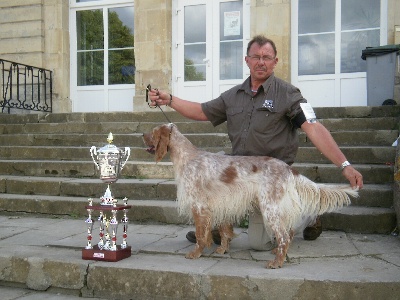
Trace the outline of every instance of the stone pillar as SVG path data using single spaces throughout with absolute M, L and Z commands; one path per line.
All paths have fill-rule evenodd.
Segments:
M 394 200 L 393 201 L 396 214 L 397 218 L 397 229 L 400 230 L 400 138 L 398 138 L 397 141 L 397 147 L 395 164 L 394 173 L 394 179 L 393 196 Z
M 291 77 L 290 72 L 290 63 L 291 53 L 290 49 L 291 37 L 291 6 L 290 1 L 284 0 L 278 0 L 276 1 L 251 1 L 250 14 L 251 25 L 250 32 L 250 38 L 258 34 L 262 34 L 273 40 L 275 42 L 277 49 L 279 61 L 275 69 L 275 73 L 278 77 L 290 82 Z
M 172 42 L 172 0 L 151 1 L 145 0 L 135 0 L 135 59 L 136 65 L 135 86 L 134 111 L 150 111 L 145 101 L 145 89 L 148 83 L 163 90 L 171 90 L 172 62 L 171 46 Z M 164 109 L 169 111 L 169 108 Z
M 44 40 L 43 62 L 42 67 L 53 71 L 53 112 L 57 113 L 72 112 L 72 104 L 70 98 L 70 60 L 69 27 L 69 6 L 68 1 L 58 0 L 45 0 L 43 3 L 43 26 Z
M 396 104 L 400 105 L 400 68 L 398 67 L 396 67 L 395 79 L 394 92 L 394 100 L 398 103 Z M 397 44 L 395 45 L 400 44 L 400 20 L 399 22 L 398 20 L 399 24 L 395 25 L 395 34 L 394 43 Z M 397 58 L 398 59 L 397 64 L 400 64 L 400 58 L 398 55 Z M 399 4 L 399 8 L 400 10 L 400 6 Z

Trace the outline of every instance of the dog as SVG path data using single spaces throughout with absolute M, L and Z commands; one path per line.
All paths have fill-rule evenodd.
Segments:
M 158 163 L 169 151 L 174 170 L 177 187 L 177 202 L 180 215 L 188 218 L 195 224 L 196 234 L 196 244 L 194 249 L 185 256 L 192 259 L 200 257 L 205 247 L 210 247 L 212 242 L 211 229 L 217 227 L 221 236 L 221 244 L 215 251 L 221 255 L 229 250 L 229 244 L 234 235 L 232 224 L 239 222 L 250 212 L 257 209 L 261 212 L 266 230 L 271 236 L 275 236 L 277 247 L 273 251 L 276 255 L 274 260 L 268 262 L 266 268 L 282 268 L 290 244 L 292 240 L 296 229 L 307 226 L 311 222 L 324 213 L 336 210 L 350 204 L 350 196 L 358 198 L 358 192 L 349 186 L 342 186 L 317 184 L 303 176 L 290 166 L 280 160 L 266 156 L 234 156 L 224 155 L 203 151 L 197 148 L 180 132 L 175 124 L 170 123 L 155 127 L 152 132 L 143 134 L 143 140 L 147 147 L 147 151 L 155 155 L 155 159 Z

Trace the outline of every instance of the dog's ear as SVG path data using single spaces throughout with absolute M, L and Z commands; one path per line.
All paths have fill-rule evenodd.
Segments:
M 153 138 L 155 146 L 155 150 L 156 162 L 158 162 L 162 160 L 162 159 L 166 154 L 168 150 L 168 148 L 170 137 L 170 130 L 168 127 L 164 126 L 160 126 L 160 127 L 154 130 L 153 133 Z

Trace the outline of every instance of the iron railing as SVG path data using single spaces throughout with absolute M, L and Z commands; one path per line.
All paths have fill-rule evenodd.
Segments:
M 14 110 L 26 110 L 46 112 L 52 112 L 52 98 L 53 94 L 52 87 L 52 71 L 36 67 L 18 63 L 6 60 L 0 59 L 0 89 L 2 93 L 0 99 L 0 106 L 3 113 L 14 113 Z

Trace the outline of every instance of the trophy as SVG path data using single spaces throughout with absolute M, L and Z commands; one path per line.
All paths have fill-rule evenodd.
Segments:
M 128 198 L 124 197 L 122 206 L 117 204 L 118 200 L 114 199 L 109 185 L 116 182 L 121 171 L 125 165 L 130 155 L 130 148 L 121 149 L 112 144 L 114 135 L 110 132 L 107 139 L 108 144 L 98 150 L 94 145 L 90 149 L 91 156 L 94 163 L 100 171 L 100 178 L 107 186 L 105 193 L 100 199 L 100 205 L 93 205 L 93 199 L 89 198 L 89 205 L 85 207 L 89 216 L 85 222 L 87 225 L 87 245 L 82 251 L 82 259 L 109 261 L 118 261 L 131 255 L 131 247 L 126 243 L 128 223 L 127 210 L 131 208 L 127 203 Z M 93 225 L 95 221 L 92 216 L 93 211 L 99 211 L 99 215 L 98 219 L 100 226 L 99 231 L 99 242 L 95 245 L 92 244 L 92 237 Z M 117 245 L 117 233 L 118 223 L 117 215 L 118 211 L 123 211 L 123 215 L 121 222 L 123 225 L 123 240 L 121 245 Z M 109 219 L 106 212 L 111 212 Z
M 125 151 L 119 148 L 112 144 L 113 140 L 113 136 L 111 132 L 110 132 L 107 138 L 108 144 L 98 150 L 94 145 L 90 149 L 91 156 L 94 163 L 100 171 L 100 179 L 104 182 L 108 184 L 116 182 L 118 179 L 119 174 L 125 165 L 130 155 L 130 148 L 125 146 Z

